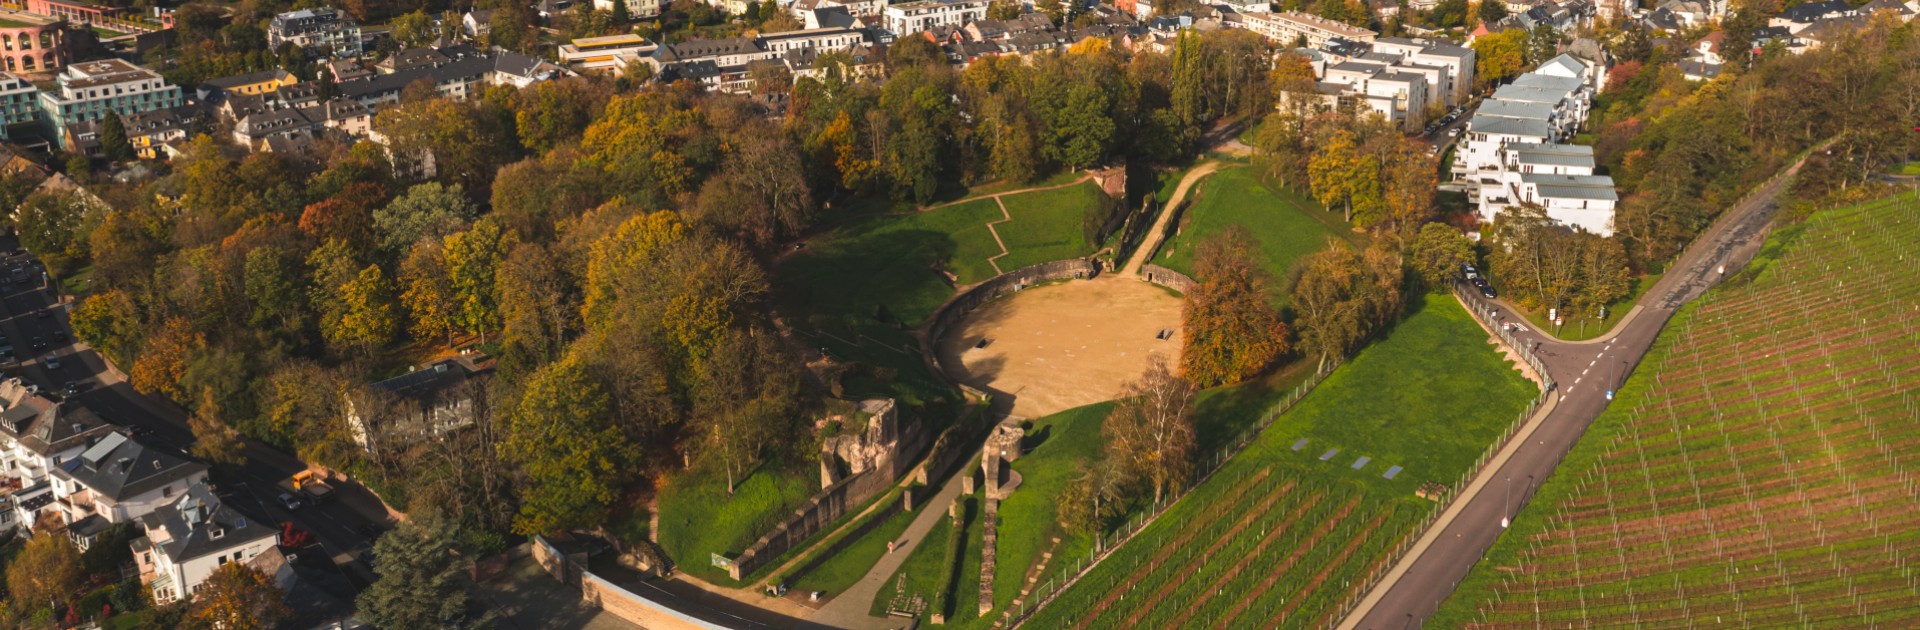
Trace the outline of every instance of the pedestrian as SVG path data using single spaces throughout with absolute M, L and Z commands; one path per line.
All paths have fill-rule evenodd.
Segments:
M 896 541 L 888 541 L 888 553 L 890 554 L 895 551 L 896 545 Z

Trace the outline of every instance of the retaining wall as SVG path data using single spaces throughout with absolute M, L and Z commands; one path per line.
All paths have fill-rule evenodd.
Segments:
M 1144 264 L 1139 273 L 1144 280 L 1170 289 L 1183 294 L 1188 293 L 1197 283 L 1194 279 L 1179 272 L 1153 264 Z
M 737 557 L 729 568 L 729 575 L 735 580 L 741 580 L 765 563 L 780 556 L 797 544 L 818 533 L 877 492 L 891 484 L 872 471 L 849 476 L 823 489 L 786 520 L 777 525 Z
M 1070 259 L 1027 266 L 1007 272 L 975 285 L 948 299 L 927 320 L 920 334 L 923 353 L 937 375 L 944 378 L 949 374 L 941 367 L 937 349 L 937 341 L 944 337 L 948 329 L 962 320 L 973 310 L 986 303 L 1035 284 L 1060 280 L 1091 278 L 1098 274 L 1098 266 L 1088 259 Z

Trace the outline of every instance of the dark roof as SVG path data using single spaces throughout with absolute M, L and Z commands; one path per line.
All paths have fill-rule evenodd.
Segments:
M 207 465 L 177 457 L 145 446 L 119 433 L 110 433 L 85 450 L 79 457 L 61 463 L 56 474 L 70 478 L 84 485 L 92 491 L 117 501 L 137 495 L 205 471 Z
M 397 93 L 414 81 L 426 79 L 437 85 L 450 83 L 457 79 L 475 80 L 486 75 L 493 67 L 493 60 L 483 57 L 466 57 L 435 67 L 420 67 L 409 70 L 380 75 L 364 80 L 345 82 L 338 84 L 342 96 L 358 99 L 377 97 L 388 92 Z
M 79 446 L 110 431 L 111 427 L 92 411 L 80 406 L 68 406 L 36 396 L 24 400 L 0 415 L 6 422 L 0 430 L 13 434 L 20 444 L 39 454 L 45 455 Z
M 670 62 L 738 54 L 752 54 L 763 52 L 753 39 L 741 37 L 720 39 L 700 40 L 658 46 L 653 57 L 662 62 Z
M 411 48 L 397 51 L 387 58 L 377 63 L 376 65 L 394 72 L 404 71 L 422 67 L 440 65 L 452 61 L 449 57 L 437 50 L 429 48 Z
M 277 538 L 278 530 L 259 519 L 250 517 L 224 504 L 202 483 L 196 483 L 172 505 L 164 506 L 141 519 L 148 529 L 164 528 L 170 539 L 155 544 L 156 548 L 177 564 L 267 538 Z
M 476 378 L 490 374 L 494 364 L 489 360 L 475 362 L 462 356 L 442 360 L 400 376 L 377 382 L 374 386 L 401 397 L 416 399 L 427 399 L 435 397 L 440 393 Z M 714 65 L 713 73 L 718 75 L 718 67 Z M 712 61 L 704 63 L 709 66 L 713 66 Z
M 1808 23 L 1831 15 L 1849 12 L 1853 11 L 1852 6 L 1842 0 L 1826 0 L 1815 2 L 1808 2 L 1783 10 L 1778 17 L 1797 23 Z

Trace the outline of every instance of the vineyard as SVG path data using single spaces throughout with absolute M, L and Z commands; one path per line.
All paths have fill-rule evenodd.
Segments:
M 1491 350 L 1484 333 L 1452 299 L 1435 297 L 1383 339 L 1342 367 L 1260 434 L 1248 447 L 1028 619 L 1028 628 L 1213 628 L 1325 626 L 1334 621 L 1399 546 L 1425 523 L 1437 504 L 1414 495 L 1421 483 L 1457 481 L 1525 408 L 1537 391 Z
M 1748 277 L 1739 278 L 1677 314 L 1633 378 L 1513 526 L 1431 622 L 1436 627 L 1506 628 L 1621 626 L 1674 627 L 1719 623 L 1750 627 L 1912 627 L 1920 618 L 1920 477 L 1920 395 L 1920 209 L 1914 194 L 1826 212 L 1776 234 Z

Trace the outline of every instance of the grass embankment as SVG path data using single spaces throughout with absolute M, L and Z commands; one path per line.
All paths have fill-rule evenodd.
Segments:
M 1551 332 L 1555 337 L 1569 341 L 1581 341 L 1599 337 L 1610 331 L 1630 312 L 1645 293 L 1658 282 L 1662 274 L 1655 273 L 1637 277 L 1632 280 L 1628 295 L 1608 306 L 1605 319 L 1585 316 L 1564 318 L 1565 324 L 1556 329 L 1548 319 L 1548 313 L 1545 309 L 1529 310 L 1516 308 L 1537 328 Z
M 1326 247 L 1328 237 L 1337 235 L 1323 220 L 1310 213 L 1326 213 L 1318 205 L 1306 198 L 1286 192 L 1277 192 L 1261 183 L 1249 168 L 1223 168 L 1199 184 L 1199 196 L 1181 218 L 1177 230 L 1152 262 L 1188 274 L 1193 274 L 1194 255 L 1203 241 L 1231 226 L 1242 226 L 1259 243 L 1260 265 L 1275 276 L 1276 301 L 1284 301 L 1284 285 L 1293 264 L 1305 256 Z
M 1007 256 L 997 261 L 1001 270 L 1008 271 L 1035 264 L 1085 256 L 1093 252 L 1096 245 L 1088 241 L 1086 228 L 1090 215 L 1106 208 L 1107 200 L 1098 185 L 1090 181 L 1069 187 L 1004 196 L 1000 198 L 1012 220 L 995 226 L 1007 250 Z
M 1063 627 L 1082 621 L 1093 627 L 1157 627 L 1281 621 L 1284 625 L 1303 626 L 1324 622 L 1437 504 L 1412 496 L 1423 482 L 1455 483 L 1518 416 L 1538 391 L 1487 345 L 1485 334 L 1452 299 L 1436 296 L 1327 379 L 1218 472 L 1029 622 L 1032 627 Z M 1394 480 L 1382 477 L 1391 465 L 1403 468 Z M 1324 462 L 1319 457 L 1332 448 L 1340 451 Z M 1357 469 L 1352 466 L 1361 455 L 1371 458 Z M 1308 441 L 1298 452 L 1292 446 L 1302 438 Z
M 1920 345 L 1912 332 L 1920 285 L 1911 263 L 1920 253 L 1920 200 L 1909 194 L 1858 206 L 1817 212 L 1804 224 L 1776 228 L 1751 266 L 1676 314 L 1615 398 L 1498 542 L 1430 622 L 1437 627 L 1456 627 L 1480 621 L 1495 625 L 1684 627 L 1719 623 L 1755 627 L 1911 627 L 1920 616 L 1920 596 L 1910 574 L 1920 540 L 1906 460 L 1919 419 L 1912 412 L 1913 375 L 1920 372 Z
M 818 490 L 817 478 L 808 479 L 802 467 L 763 469 L 745 477 L 730 497 L 727 492 L 725 472 L 714 465 L 702 465 L 662 481 L 657 491 L 657 504 L 661 514 L 658 541 L 681 571 L 718 584 L 737 585 L 724 570 L 710 565 L 710 554 L 732 554 L 744 550 L 769 529 L 784 519 Z

